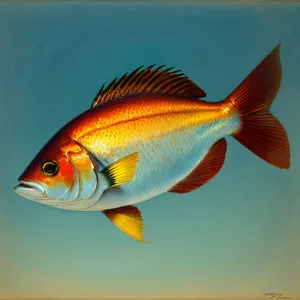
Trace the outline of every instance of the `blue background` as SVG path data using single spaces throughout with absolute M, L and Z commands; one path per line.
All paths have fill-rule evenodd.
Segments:
M 167 4 L 138 4 L 56 3 L 0 3 L 0 131 L 1 135 L 0 160 L 0 240 L 0 297 L 30 297 L 139 298 L 209 298 L 267 299 L 266 292 L 278 292 L 300 300 L 300 184 L 300 116 L 300 72 L 300 9 L 299 5 Z M 224 167 L 214 179 L 197 191 L 184 195 L 166 194 L 138 205 L 144 216 L 146 244 L 138 243 L 120 231 L 100 212 L 72 212 L 44 206 L 22 198 L 15 194 L 13 189 L 20 174 L 43 145 L 57 130 L 72 118 L 88 108 L 102 83 L 108 83 L 114 78 L 141 65 L 164 64 L 182 69 L 190 78 L 207 92 L 209 101 L 217 101 L 226 97 L 280 41 L 283 78 L 281 89 L 271 109 L 284 125 L 289 135 L 292 156 L 291 167 L 288 171 L 279 170 L 259 159 L 232 138 L 228 138 L 228 151 Z

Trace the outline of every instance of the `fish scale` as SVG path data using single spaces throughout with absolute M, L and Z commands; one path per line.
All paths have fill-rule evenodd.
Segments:
M 134 177 L 130 183 L 116 190 L 112 189 L 108 190 L 95 205 L 87 210 L 100 210 L 111 209 L 125 205 L 133 205 L 147 200 L 150 194 L 154 197 L 165 192 L 191 172 L 203 158 L 214 143 L 221 138 L 234 132 L 239 125 L 239 119 L 237 114 L 225 120 L 217 121 L 213 124 L 209 124 L 193 128 L 172 132 L 156 138 L 152 138 L 146 141 L 142 139 L 139 141 L 130 142 L 125 146 L 119 148 L 114 152 L 114 160 L 117 160 L 133 152 L 139 152 L 139 163 Z M 120 136 L 123 133 L 119 132 Z

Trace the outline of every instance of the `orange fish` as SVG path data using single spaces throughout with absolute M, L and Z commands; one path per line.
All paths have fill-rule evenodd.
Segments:
M 206 97 L 206 93 L 182 73 L 161 67 L 155 69 L 151 66 L 144 69 L 140 68 L 115 80 L 106 87 L 102 86 L 92 104 L 91 108 L 72 120 L 53 136 L 37 155 L 20 177 L 15 190 L 19 195 L 40 203 L 68 210 L 93 211 L 102 211 L 113 223 L 130 236 L 143 242 L 143 221 L 140 211 L 133 205 L 147 200 L 166 192 L 179 193 L 188 193 L 202 186 L 215 176 L 221 169 L 225 159 L 227 145 L 225 137 L 231 135 L 260 158 L 279 168 L 286 169 L 290 168 L 290 151 L 288 138 L 285 129 L 270 111 L 271 105 L 279 90 L 282 74 L 278 45 L 247 77 L 230 95 L 220 102 L 209 103 L 198 99 Z

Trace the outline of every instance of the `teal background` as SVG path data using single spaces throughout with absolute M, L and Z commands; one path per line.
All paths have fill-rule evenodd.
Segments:
M 0 3 L 0 167 L 0 298 L 67 297 L 100 298 L 134 298 L 269 299 L 264 294 L 269 292 L 282 293 L 295 299 L 300 299 L 300 167 L 300 103 L 299 99 L 300 85 L 300 5 L 175 4 L 138 4 L 56 3 Z M 72 212 L 44 206 L 20 197 L 12 191 L 20 174 L 43 145 L 57 130 L 72 118 L 88 108 L 102 83 L 108 83 L 114 78 L 141 65 L 164 64 L 182 69 L 190 78 L 207 92 L 209 102 L 225 98 L 280 41 L 283 78 L 281 89 L 271 109 L 284 125 L 289 135 L 292 156 L 291 167 L 288 171 L 279 170 L 256 157 L 232 138 L 228 137 L 228 152 L 223 169 L 211 182 L 196 191 L 185 195 L 166 194 L 138 205 L 144 216 L 146 244 L 138 243 L 114 227 L 101 212 Z

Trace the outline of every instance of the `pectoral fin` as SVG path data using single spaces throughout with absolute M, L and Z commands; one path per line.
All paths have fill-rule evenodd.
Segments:
M 126 206 L 120 208 L 112 209 L 103 211 L 103 212 L 111 221 L 113 223 L 124 232 L 133 238 L 141 242 L 147 242 L 142 238 L 143 233 L 143 229 L 144 229 L 142 216 L 140 211 L 134 206 Z
M 134 153 L 119 160 L 113 163 L 102 170 L 101 172 L 107 179 L 109 183 L 109 187 L 112 187 L 121 185 L 129 183 L 133 178 L 134 177 L 138 162 L 139 157 L 137 152 Z

